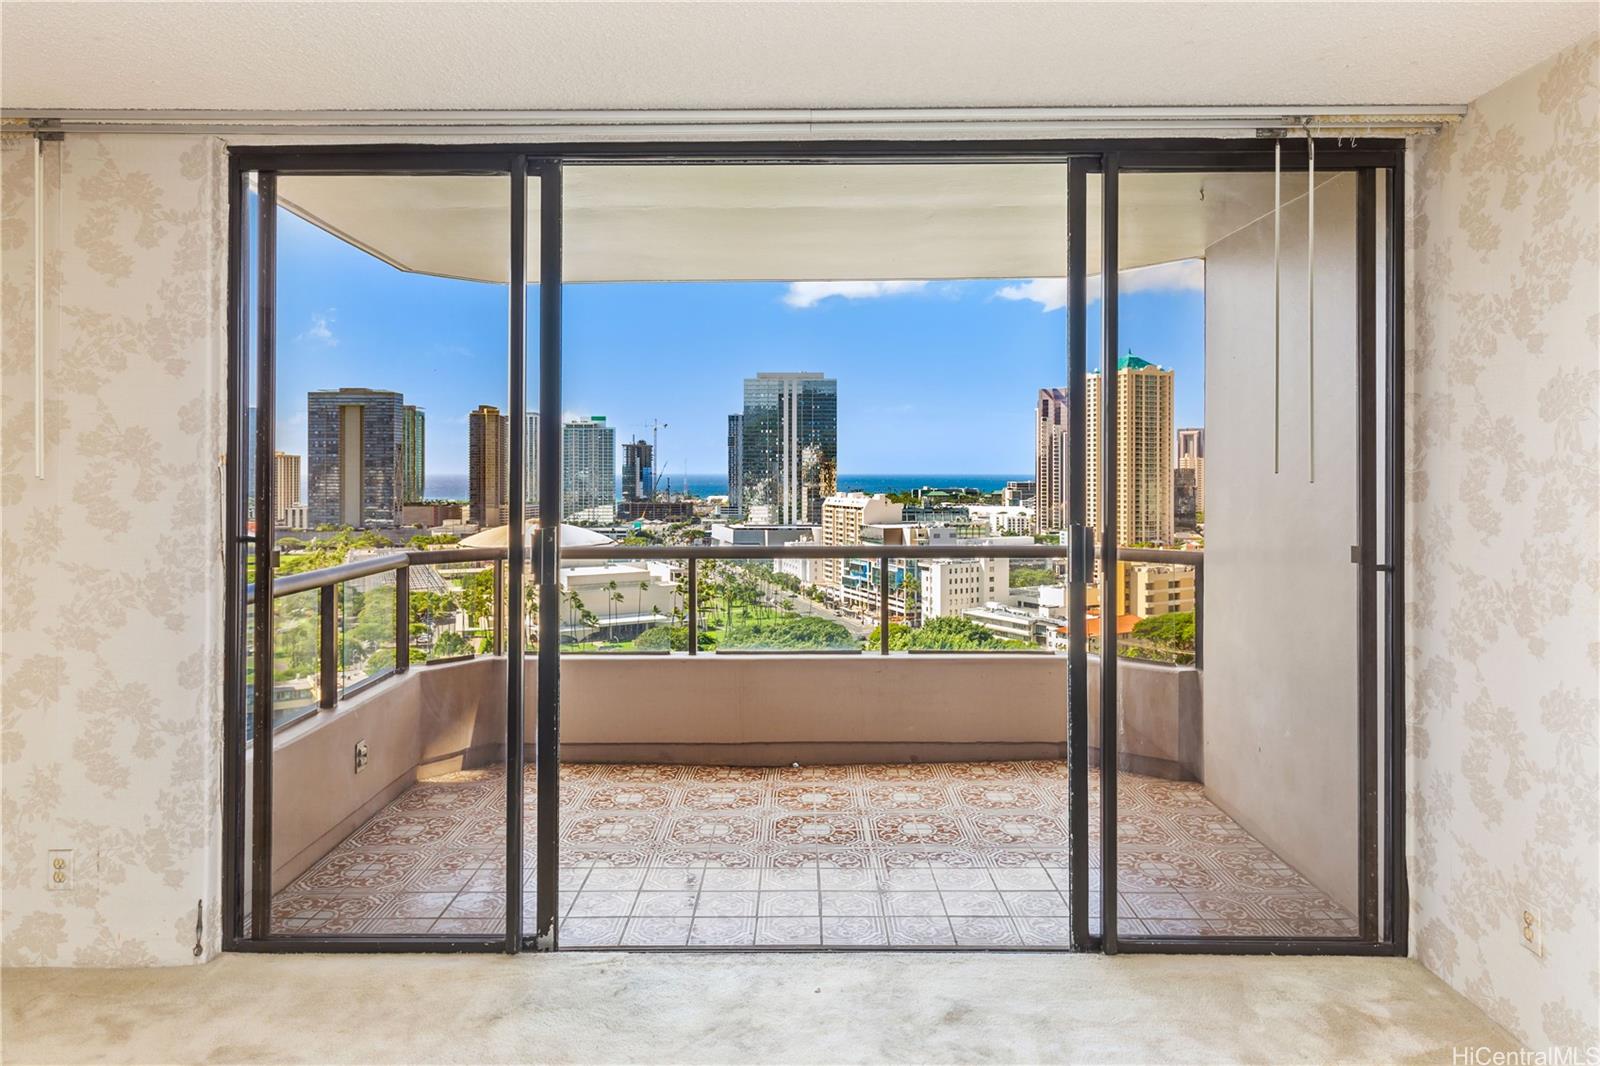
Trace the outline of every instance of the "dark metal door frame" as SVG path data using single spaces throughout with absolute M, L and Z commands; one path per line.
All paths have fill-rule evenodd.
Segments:
M 1271 171 L 1271 140 L 1178 138 L 1046 141 L 663 143 L 456 146 L 450 145 L 236 146 L 229 149 L 229 433 L 224 755 L 224 948 L 245 951 L 508 951 L 557 948 L 560 654 L 539 656 L 535 740 L 537 817 L 534 928 L 522 930 L 522 768 L 525 739 L 523 548 L 526 350 L 527 178 L 540 178 L 539 407 L 559 413 L 561 390 L 562 164 L 764 163 L 796 165 L 859 163 L 1061 162 L 1067 164 L 1068 354 L 1072 558 L 1068 592 L 1071 615 L 1081 619 L 1098 540 L 1103 595 L 1116 558 L 1115 507 L 1106 507 L 1105 529 L 1090 530 L 1083 508 L 1086 358 L 1086 175 L 1102 174 L 1102 368 L 1114 365 L 1116 348 L 1117 180 L 1120 172 Z M 242 551 L 254 545 L 258 588 L 271 585 L 276 175 L 280 174 L 481 173 L 508 176 L 511 280 L 508 359 L 512 444 L 519 457 L 509 472 L 510 513 L 507 784 L 506 925 L 503 936 L 273 937 L 268 929 L 271 865 L 271 596 L 260 596 L 247 612 Z M 1373 528 L 1378 457 L 1363 449 L 1362 586 L 1362 917 L 1360 937 L 1315 939 L 1118 937 L 1116 930 L 1116 638 L 1114 626 L 1101 628 L 1101 936 L 1088 927 L 1087 680 L 1086 633 L 1071 637 L 1067 699 L 1073 947 L 1079 950 L 1236 953 L 1405 954 L 1407 933 L 1404 855 L 1403 574 L 1403 140 L 1376 138 L 1362 142 L 1317 141 L 1320 170 L 1357 170 L 1362 208 L 1358 228 L 1363 366 L 1363 433 L 1376 428 L 1375 379 L 1384 379 L 1383 560 L 1378 562 Z M 244 501 L 249 330 L 247 176 L 258 178 L 256 532 L 248 536 Z M 539 590 L 538 646 L 559 647 L 559 522 L 540 525 L 531 562 Z M 560 515 L 560 420 L 540 418 L 537 478 L 542 509 Z M 253 625 L 256 638 L 254 813 L 245 825 L 245 628 Z M 1370 329 L 1376 317 L 1374 176 L 1385 180 L 1385 351 L 1379 361 Z M 1115 498 L 1114 391 L 1103 401 L 1102 499 Z M 1304 141 L 1283 145 L 1285 168 L 1305 165 Z M 252 886 L 252 936 L 245 936 L 244 888 Z M 1371 586 L 1382 584 L 1381 627 Z M 1115 390 L 1115 373 L 1102 373 L 1102 389 Z M 1381 769 L 1372 744 L 1379 736 L 1381 703 Z

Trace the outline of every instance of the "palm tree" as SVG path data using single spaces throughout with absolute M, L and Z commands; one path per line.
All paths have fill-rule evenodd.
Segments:
M 639 594 L 636 601 L 636 615 L 642 616 L 642 601 L 643 595 L 650 589 L 650 583 L 646 580 L 641 580 L 638 584 L 638 590 Z
M 611 618 L 610 625 L 614 637 L 615 619 L 616 615 L 615 606 L 623 603 L 625 598 L 623 594 L 619 591 L 613 591 L 607 599 L 612 605 L 610 613 Z

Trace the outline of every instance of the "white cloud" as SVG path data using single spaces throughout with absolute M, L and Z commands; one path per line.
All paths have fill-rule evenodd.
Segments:
M 335 317 L 331 308 L 325 313 L 312 313 L 312 324 L 295 339 L 332 348 L 338 344 L 338 340 L 331 328 L 331 323 Z
M 1205 272 L 1204 261 L 1200 259 L 1185 259 L 1121 272 L 1119 276 L 1120 292 L 1131 293 L 1149 291 L 1202 291 L 1204 287 Z
M 809 308 L 830 297 L 841 297 L 847 299 L 865 299 L 921 290 L 930 283 L 922 280 L 886 280 L 880 281 L 792 282 L 783 298 L 784 303 L 793 308 Z
M 1200 259 L 1188 259 L 1122 271 L 1118 276 L 1121 294 L 1161 291 L 1201 291 L 1204 287 L 1204 261 Z M 1001 299 L 1039 302 L 1042 311 L 1048 312 L 1064 308 L 1068 300 L 1067 278 L 1036 278 L 1000 288 L 996 294 Z M 1086 279 L 1087 298 L 1091 303 L 1101 298 L 1100 275 L 1093 275 Z
M 1066 307 L 1068 300 L 1068 284 L 1066 278 L 1035 278 L 1017 284 L 1004 286 L 995 293 L 999 298 L 1014 301 L 1031 301 L 1039 303 L 1043 311 L 1053 311 Z

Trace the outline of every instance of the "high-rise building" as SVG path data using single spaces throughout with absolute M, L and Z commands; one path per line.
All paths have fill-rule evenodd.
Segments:
M 1069 392 L 1063 388 L 1043 388 L 1039 390 L 1036 413 L 1035 533 L 1064 530 L 1069 520 L 1068 495 L 1071 456 L 1069 429 Z
M 742 513 L 742 456 L 743 414 L 729 414 L 728 419 L 727 442 L 727 476 L 730 513 L 737 515 Z
M 1173 427 L 1174 413 L 1174 374 L 1129 353 L 1118 360 L 1117 389 L 1118 490 L 1116 503 L 1119 544 L 1172 542 L 1174 530 Z M 1102 377 L 1098 372 L 1086 375 L 1085 522 L 1096 530 L 1103 526 L 1102 487 L 1103 404 Z M 1036 509 L 1046 505 L 1046 485 L 1041 472 Z M 1044 393 L 1056 390 L 1041 390 L 1040 407 L 1044 407 Z M 1067 455 L 1065 442 L 1060 446 L 1063 455 Z M 1040 524 L 1040 529 L 1060 527 Z
M 863 529 L 868 525 L 901 522 L 903 509 L 901 504 L 890 502 L 885 495 L 869 495 L 859 492 L 829 495 L 820 505 L 820 526 L 816 542 L 825 545 L 849 545 L 863 543 Z M 846 560 L 824 559 L 816 562 L 816 585 L 837 588 L 841 586 Z
M 525 412 L 525 423 L 523 492 L 524 496 L 524 517 L 537 516 L 539 512 L 538 459 L 539 413 L 535 412 Z
M 468 415 L 469 443 L 468 469 L 469 520 L 484 528 L 507 524 L 509 462 L 509 419 L 492 405 L 481 405 Z
M 594 522 L 611 522 L 616 512 L 615 430 L 607 425 L 604 416 L 563 422 L 562 483 L 562 518 Z
M 623 444 L 623 469 L 621 495 L 624 503 L 632 503 L 654 498 L 654 475 L 653 448 L 650 443 L 640 439 Z
M 422 408 L 412 405 L 404 405 L 402 416 L 402 440 L 403 466 L 402 503 L 419 502 L 426 498 L 425 487 L 425 415 Z
M 744 380 L 744 409 L 741 422 L 740 509 L 753 521 L 773 524 L 816 523 L 821 520 L 822 501 L 831 494 L 837 478 L 837 381 L 814 372 L 764 373 Z
M 403 480 L 403 396 L 397 392 L 359 388 L 311 391 L 307 396 L 307 419 L 309 486 L 308 520 L 311 525 L 394 527 L 400 522 Z
M 301 456 L 289 453 L 275 452 L 274 459 L 273 502 L 275 515 L 274 525 L 279 528 L 293 528 L 291 509 L 296 512 L 302 509 L 301 494 Z
M 1005 507 L 1017 507 L 1026 506 L 1031 508 L 1035 506 L 1038 481 L 1008 481 L 1003 488 L 1001 494 L 1001 505 Z
M 1196 470 L 1180 467 L 1174 471 L 1174 524 L 1176 529 L 1185 530 L 1192 530 L 1196 528 L 1197 522 L 1196 490 Z
M 247 407 L 247 423 L 245 449 L 246 510 L 248 519 L 254 521 L 256 502 L 257 409 L 254 405 Z
M 1177 429 L 1177 469 L 1193 471 L 1194 510 L 1198 514 L 1204 514 L 1204 429 L 1199 427 Z
M 1174 405 L 1175 401 L 1174 374 L 1129 353 L 1117 361 L 1117 523 L 1119 544 L 1145 543 L 1170 544 L 1174 535 L 1173 490 Z

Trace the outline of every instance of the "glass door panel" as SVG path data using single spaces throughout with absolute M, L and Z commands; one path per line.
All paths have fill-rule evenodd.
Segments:
M 272 402 L 260 405 L 270 484 L 257 486 L 256 528 L 270 538 L 276 579 L 270 615 L 271 741 L 268 850 L 259 855 L 271 895 L 267 933 L 286 938 L 465 938 L 502 935 L 505 925 L 505 666 L 494 641 L 496 566 L 478 548 L 504 534 L 508 293 L 505 276 L 507 178 L 490 174 L 280 175 L 272 184 L 270 270 L 266 275 L 271 334 L 262 345 Z
M 1276 212 L 1273 173 L 1122 173 L 1116 347 L 1102 367 L 1104 503 L 1114 524 L 1116 555 L 1102 587 L 1116 601 L 1103 645 L 1115 647 L 1117 933 L 1120 938 L 1307 939 L 1355 937 L 1361 897 L 1362 646 L 1370 637 L 1351 547 L 1364 541 L 1360 520 L 1373 486 L 1363 478 L 1362 315 L 1372 310 L 1358 271 L 1357 173 L 1318 173 L 1312 205 L 1303 159 L 1297 170 L 1283 174 Z

